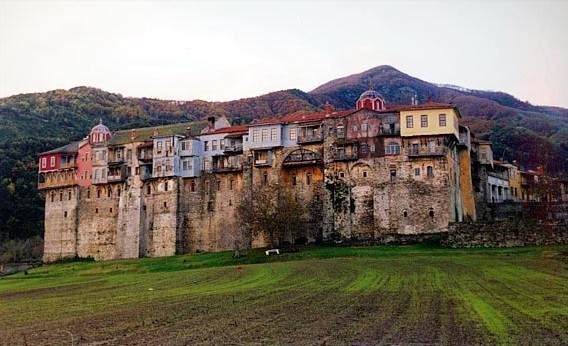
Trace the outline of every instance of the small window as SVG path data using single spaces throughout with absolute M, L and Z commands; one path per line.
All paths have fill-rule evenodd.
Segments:
M 45 157 L 43 158 L 42 158 L 41 162 L 43 163 L 41 164 L 44 169 L 47 165 L 47 161 Z
M 367 171 L 363 171 L 362 174 L 363 177 L 366 178 L 368 177 L 368 172 Z
M 296 133 L 297 129 L 295 128 L 291 128 L 290 131 L 290 140 L 296 140 L 297 138 L 297 131 Z
M 264 129 L 262 129 L 261 136 L 261 141 L 263 141 L 263 142 L 268 140 L 268 129 L 266 128 Z
M 339 172 L 339 177 L 341 178 L 345 178 L 345 172 Z
M 50 160 L 50 166 L 53 167 L 55 166 L 55 157 L 51 157 Z
M 428 116 L 426 115 L 421 115 L 421 127 L 428 127 Z
M 435 153 L 436 151 L 436 141 L 432 140 L 428 142 L 428 148 L 430 153 Z
M 146 192 L 148 195 L 151 194 L 151 185 L 148 184 L 146 188 Z
M 87 191 L 87 198 L 90 199 L 91 195 L 91 191 L 89 188 Z
M 405 218 L 408 217 L 408 213 L 407 210 L 404 210 L 403 213 L 403 215 Z
M 257 129 L 255 130 L 253 130 L 252 139 L 253 142 L 258 142 L 260 138 L 259 135 L 259 130 Z
M 205 151 L 209 151 L 210 149 L 210 142 L 208 141 L 204 141 L 204 149 Z
M 429 208 L 429 217 L 432 218 L 434 217 L 434 212 L 433 208 Z
M 219 179 L 217 182 L 217 191 L 220 191 L 221 189 L 221 182 Z
M 291 184 L 294 186 L 297 185 L 297 179 L 296 175 L 293 175 L 291 180 Z
M 409 128 L 413 128 L 413 116 L 411 115 L 407 116 L 406 117 L 406 127 Z
M 310 172 L 309 171 L 306 175 L 306 184 L 309 185 L 311 184 L 312 180 L 312 173 Z
M 113 207 L 109 208 L 109 213 L 112 214 L 113 212 L 113 208 L 111 208 Z
M 265 171 L 263 174 L 263 184 L 265 184 L 265 186 L 268 182 L 268 173 Z
M 433 171 L 433 167 L 431 166 L 427 166 L 427 177 L 433 177 L 434 175 Z
M 66 211 L 64 211 L 64 217 L 67 218 L 68 214 L 68 212 Z
M 271 128 L 271 141 L 276 141 L 277 139 L 277 129 L 275 128 Z
M 163 202 L 163 207 L 166 208 L 167 208 L 167 202 Z
M 192 180 L 190 186 L 190 190 L 191 192 L 195 192 L 195 182 L 196 181 Z
M 415 167 L 417 168 L 414 168 L 414 175 L 416 176 L 420 176 L 421 172 L 420 173 L 421 169 L 419 167 Z
M 357 125 L 353 125 L 353 132 L 357 132 L 358 130 L 358 126 Z
M 208 201 L 207 206 L 207 210 L 210 212 L 214 211 L 213 210 L 213 203 L 212 201 Z
M 232 201 L 230 198 L 228 204 L 230 206 L 232 206 Z
M 441 127 L 445 127 L 446 125 L 446 115 L 444 114 L 439 114 L 439 126 Z
M 112 197 L 112 188 L 109 187 L 107 191 L 107 197 L 110 197 L 108 198 Z
M 389 142 L 385 147 L 385 154 L 388 155 L 396 155 L 400 154 L 400 144 L 396 142 Z
M 372 145 L 370 147 L 370 152 L 374 153 L 375 151 L 375 147 L 376 146 Z
M 362 125 L 361 123 L 361 130 L 363 131 L 367 131 L 368 129 L 368 125 L 367 123 L 363 123 Z
M 68 200 L 71 200 L 72 196 L 72 193 L 69 189 L 68 194 Z
M 212 150 L 214 151 L 218 150 L 218 142 L 217 140 L 213 140 L 212 143 Z
M 390 181 L 392 182 L 396 182 L 396 171 L 395 169 L 391 169 L 390 172 Z
M 120 197 L 121 195 L 121 189 L 122 188 L 118 187 L 117 192 L 117 196 Z
M 229 185 L 229 189 L 232 190 L 233 190 L 234 184 L 234 179 L 230 179 Z
M 99 211 L 99 209 L 97 208 L 95 208 L 95 213 L 98 213 Z

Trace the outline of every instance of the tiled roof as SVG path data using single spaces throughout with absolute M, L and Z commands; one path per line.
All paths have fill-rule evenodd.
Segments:
M 56 153 L 76 153 L 78 150 L 80 141 L 76 141 L 55 149 L 50 150 L 42 153 L 40 153 L 40 155 Z
M 207 134 L 213 134 L 232 133 L 248 133 L 248 126 L 244 125 L 240 125 L 238 126 L 234 126 L 222 128 L 216 130 Z
M 317 120 L 321 120 L 327 118 L 340 117 L 348 115 L 354 112 L 354 110 L 348 110 L 346 111 L 336 111 L 329 113 L 324 112 L 324 113 L 300 114 L 292 114 L 284 117 L 279 120 L 283 123 L 304 122 L 308 122 Z
M 472 138 L 472 142 L 480 144 L 488 144 L 492 145 L 492 142 L 484 140 L 474 138 L 473 140 Z
M 249 127 L 253 126 L 268 125 L 277 124 L 281 123 L 280 119 L 274 118 L 267 118 L 265 119 L 258 119 L 254 121 L 248 125 Z
M 135 142 L 139 142 L 151 140 L 155 130 L 157 129 L 160 136 L 167 135 L 185 135 L 187 127 L 191 127 L 191 136 L 197 136 L 203 128 L 207 126 L 207 121 L 199 121 L 197 122 L 179 123 L 170 125 L 141 128 L 134 129 L 135 131 L 134 135 L 135 135 L 134 139 L 131 139 L 133 129 L 116 131 L 109 142 L 110 145 L 118 145 Z

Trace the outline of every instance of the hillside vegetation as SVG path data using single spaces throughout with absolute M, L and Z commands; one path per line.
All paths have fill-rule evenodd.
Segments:
M 100 118 L 113 130 L 159 125 L 203 119 L 212 115 L 227 116 L 236 124 L 247 123 L 254 119 L 279 116 L 296 112 L 311 112 L 320 110 L 328 100 L 336 109 L 353 109 L 356 100 L 370 85 L 385 96 L 387 104 L 409 104 L 415 94 L 421 103 L 431 100 L 457 104 L 464 118 L 463 123 L 469 125 L 479 138 L 493 141 L 496 157 L 516 161 L 528 170 L 542 165 L 547 173 L 558 175 L 562 173 L 568 174 L 568 110 L 556 107 L 534 106 L 501 92 L 474 91 L 450 86 L 438 86 L 409 76 L 389 66 L 380 66 L 368 71 L 331 81 L 307 93 L 296 89 L 275 92 L 257 97 L 226 102 L 188 101 L 170 101 L 147 98 L 131 98 L 89 87 L 83 87 L 39 93 L 17 95 L 0 99 L 0 207 L 0 241 L 7 238 L 26 238 L 43 233 L 43 200 L 37 189 L 37 154 L 85 137 Z
M 259 344 L 334 345 L 343 344 L 498 345 L 564 345 L 568 343 L 568 246 L 494 250 L 452 250 L 413 246 L 409 247 L 336 248 L 302 247 L 299 252 L 267 257 L 259 250 L 250 251 L 245 257 L 233 260 L 231 252 L 198 254 L 177 257 L 105 262 L 78 262 L 46 266 L 0 279 L 0 345 L 103 344 L 185 345 L 190 344 L 226 345 Z

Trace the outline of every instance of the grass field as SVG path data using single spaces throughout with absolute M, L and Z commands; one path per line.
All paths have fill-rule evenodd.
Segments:
M 374 345 L 568 345 L 568 247 L 550 247 L 456 250 L 411 246 L 407 247 L 341 248 L 304 247 L 299 252 L 267 257 L 256 249 L 236 261 L 230 253 L 207 253 L 166 258 L 105 262 L 78 262 L 46 266 L 0 279 L 0 345 L 116 345 L 137 344 L 142 345 L 259 344 L 340 345 L 351 344 Z

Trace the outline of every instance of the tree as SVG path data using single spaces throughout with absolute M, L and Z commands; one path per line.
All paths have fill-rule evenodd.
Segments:
M 260 186 L 255 186 L 243 192 L 241 201 L 237 208 L 238 221 L 241 226 L 250 237 L 264 236 L 270 246 L 273 247 L 280 244 L 286 239 L 293 239 L 295 235 L 305 224 L 307 211 L 305 205 L 299 197 L 295 195 L 290 190 L 277 185 L 268 184 Z

